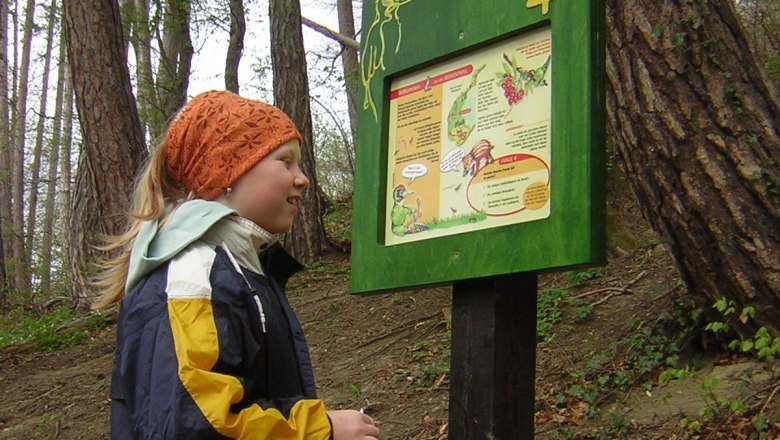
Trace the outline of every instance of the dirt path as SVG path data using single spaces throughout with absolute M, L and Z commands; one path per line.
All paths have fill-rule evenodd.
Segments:
M 537 438 L 678 438 L 680 414 L 695 414 L 708 404 L 701 382 L 708 377 L 717 377 L 720 383 L 716 392 L 719 397 L 734 399 L 742 393 L 768 393 L 776 381 L 763 364 L 703 357 L 695 359 L 701 369 L 690 380 L 669 382 L 665 387 L 646 386 L 657 379 L 652 371 L 636 381 L 630 381 L 644 358 L 653 356 L 652 345 L 641 342 L 660 336 L 643 331 L 673 313 L 683 294 L 668 256 L 660 246 L 635 251 L 612 259 L 607 267 L 584 273 L 580 283 L 572 287 L 571 275 L 550 275 L 540 278 L 540 290 L 554 298 L 555 289 L 567 290 L 569 300 L 549 309 L 560 316 L 542 318 L 553 324 L 543 330 L 537 353 Z M 327 260 L 291 280 L 290 296 L 308 335 L 321 395 L 332 408 L 366 408 L 382 427 L 383 439 L 445 439 L 448 406 L 449 324 L 450 288 L 441 288 L 362 297 L 347 295 L 349 263 L 344 257 Z M 82 344 L 52 353 L 25 351 L 4 353 L 0 361 L 0 387 L 4 393 L 0 406 L 0 439 L 108 439 L 108 396 L 114 334 L 113 325 L 89 336 Z M 626 386 L 608 387 L 606 382 L 626 379 Z

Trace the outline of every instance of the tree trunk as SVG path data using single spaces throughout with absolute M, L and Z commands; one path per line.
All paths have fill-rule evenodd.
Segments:
M 764 71 L 751 52 L 731 0 L 640 0 L 629 2 L 607 0 L 607 86 L 608 122 L 615 136 L 618 152 L 646 218 L 660 235 L 673 257 L 686 287 L 694 296 L 707 299 L 703 304 L 711 319 L 724 320 L 712 314 L 712 304 L 721 297 L 736 302 L 737 313 L 728 317 L 729 324 L 742 336 L 752 335 L 759 326 L 765 326 L 776 336 L 780 330 L 780 141 L 780 101 Z M 745 305 L 755 307 L 755 318 L 744 325 L 736 317 Z
M 359 76 L 358 50 L 346 45 L 342 45 L 342 53 L 341 57 L 347 95 L 348 111 L 349 120 L 350 120 L 352 147 L 350 152 L 349 150 L 350 157 L 354 157 L 354 149 L 356 144 L 357 128 L 357 107 Z M 352 0 L 337 0 L 337 6 L 339 22 L 339 33 L 343 34 L 351 38 L 355 38 L 355 30 Z
M 156 85 L 160 92 L 159 100 L 162 111 L 162 120 L 167 121 L 180 108 L 184 105 L 186 101 L 193 50 L 189 29 L 190 13 L 190 0 L 171 0 L 165 4 L 164 29 L 162 39 L 162 50 Z
M 230 12 L 230 39 L 226 57 L 225 70 L 225 83 L 226 89 L 238 94 L 239 92 L 238 70 L 244 46 L 244 37 L 246 29 L 245 14 L 243 0 L 229 0 Z
M 117 234 L 123 231 L 135 177 L 146 155 L 142 131 L 132 91 L 123 40 L 119 10 L 116 0 L 66 0 L 64 4 L 68 53 L 84 143 L 79 164 L 71 212 L 69 251 L 74 302 L 78 305 L 86 305 L 85 299 L 91 296 L 88 283 L 97 254 L 93 247 L 98 241 L 100 234 Z
M 65 79 L 66 57 L 64 29 L 61 29 L 59 41 L 58 70 L 52 133 L 48 158 L 46 197 L 44 205 L 41 232 L 39 283 L 39 291 L 44 295 L 48 295 L 51 291 L 51 265 L 53 254 L 54 219 L 55 211 L 55 202 L 57 198 L 57 190 L 58 168 L 60 156 L 60 147 L 62 139 L 62 125 Z
M 25 243 L 27 262 L 40 261 L 34 258 L 35 252 L 35 236 L 39 189 L 40 185 L 40 172 L 43 150 L 49 83 L 55 23 L 57 19 L 57 1 L 52 0 L 49 7 L 49 14 L 47 26 L 46 45 L 46 50 L 44 54 L 44 67 L 41 82 L 42 86 L 38 118 L 35 135 L 35 141 L 33 151 L 33 161 L 30 171 L 31 176 L 26 226 L 26 239 Z
M 70 230 L 68 225 L 72 224 L 70 208 L 72 188 L 73 189 L 71 152 L 73 147 L 73 127 L 74 117 L 73 113 L 74 101 L 74 92 L 69 66 L 70 62 L 66 58 L 65 81 L 63 93 L 65 102 L 63 108 L 63 123 L 61 141 L 59 165 L 59 191 L 57 205 L 57 212 L 59 220 L 59 226 L 55 232 L 55 236 L 60 246 L 61 269 L 56 273 L 61 277 L 60 284 L 67 287 L 73 285 L 69 269 L 71 267 L 70 261 L 69 250 L 73 248 L 70 244 Z
M 3 244 L 3 238 L 1 233 L 0 236 L 0 309 L 5 309 L 8 304 L 8 283 L 6 279 L 5 267 L 6 259 Z M 0 215 L 0 225 L 3 224 L 3 217 L 1 212 Z
M 9 182 L 11 177 L 11 155 L 9 112 L 8 74 L 9 70 L 8 59 L 8 25 L 9 7 L 8 0 L 0 0 L 0 182 Z M 9 260 L 13 254 L 9 244 L 11 226 L 12 204 L 11 206 L 12 195 L 10 185 L 4 184 L 0 186 L 0 283 L 0 304 L 7 304 L 8 294 L 13 288 L 13 280 L 11 276 Z
M 152 43 L 149 15 L 150 7 L 148 0 L 129 0 L 124 10 L 129 16 L 124 21 L 130 24 L 129 38 L 135 53 L 136 61 L 137 100 L 142 126 L 146 127 L 151 139 L 160 139 L 165 131 L 166 120 L 160 107 L 159 101 L 155 92 L 155 84 L 153 72 L 151 51 Z
M 12 144 L 13 148 L 12 163 L 14 177 L 12 185 L 13 198 L 12 211 L 13 232 L 11 237 L 13 253 L 13 272 L 15 276 L 15 288 L 22 299 L 29 298 L 31 294 L 29 263 L 25 247 L 24 230 L 24 187 L 25 157 L 28 81 L 35 5 L 34 0 L 28 0 L 23 28 L 22 55 L 19 71 L 18 93 L 16 95 L 16 114 Z
M 325 234 L 322 218 L 322 207 L 321 192 L 317 183 L 315 159 L 313 152 L 313 139 L 307 74 L 302 32 L 299 0 L 270 0 L 269 10 L 271 35 L 271 51 L 273 71 L 274 98 L 276 106 L 289 115 L 300 131 L 303 138 L 301 168 L 310 180 L 310 188 L 305 192 L 299 215 L 294 222 L 292 230 L 285 245 L 296 258 L 307 261 L 322 255 L 325 249 Z

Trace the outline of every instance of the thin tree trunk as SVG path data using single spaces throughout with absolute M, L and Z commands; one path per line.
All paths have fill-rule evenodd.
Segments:
M 70 230 L 68 225 L 72 224 L 70 211 L 72 187 L 72 167 L 71 154 L 73 147 L 73 127 L 74 117 L 73 113 L 74 101 L 74 93 L 72 80 L 69 67 L 69 61 L 66 54 L 62 61 L 66 64 L 63 95 L 64 99 L 63 113 L 62 117 L 63 123 L 61 139 L 59 166 L 59 189 L 57 207 L 57 212 L 59 220 L 58 227 L 54 232 L 61 249 L 61 265 L 63 269 L 57 272 L 62 278 L 59 282 L 64 286 L 73 286 L 69 269 L 71 267 L 69 250 L 73 248 L 70 241 Z
M 6 279 L 5 268 L 5 254 L 3 244 L 3 238 L 1 233 L 0 236 L 0 308 L 5 308 L 8 304 L 8 284 Z M 2 213 L 0 213 L 0 225 L 3 221 Z
M 44 295 L 48 295 L 51 291 L 51 265 L 53 253 L 52 249 L 54 232 L 54 219 L 58 172 L 60 153 L 60 147 L 62 140 L 62 127 L 66 58 L 64 29 L 60 30 L 59 59 L 52 133 L 51 144 L 48 157 L 47 186 L 41 231 L 40 264 L 39 274 L 40 278 L 39 290 Z
M 239 94 L 239 87 L 238 70 L 244 46 L 244 39 L 246 28 L 245 14 L 243 0 L 229 0 L 230 12 L 230 35 L 229 44 L 226 57 L 225 72 L 225 81 L 226 89 Z
M 629 2 L 608 0 L 607 81 L 608 120 L 617 141 L 617 148 L 643 212 L 673 256 L 685 285 L 694 296 L 706 298 L 704 310 L 711 313 L 713 303 L 722 297 L 735 302 L 738 313 L 745 306 L 755 307 L 755 318 L 743 325 L 734 314 L 727 320 L 742 337 L 752 335 L 758 326 L 766 326 L 776 336 L 780 330 L 780 137 L 780 99 L 752 53 L 731 0 L 640 0 Z
M 24 189 L 26 129 L 28 82 L 35 5 L 34 0 L 27 0 L 25 19 L 23 27 L 22 54 L 19 72 L 19 87 L 16 96 L 16 116 L 14 130 L 12 166 L 14 175 L 12 188 L 13 194 L 13 251 L 15 282 L 17 292 L 21 298 L 29 298 L 31 294 L 29 263 L 25 247 L 24 228 Z
M 303 137 L 301 168 L 310 180 L 310 187 L 305 193 L 299 214 L 294 223 L 291 232 L 285 245 L 293 255 L 305 262 L 321 256 L 325 249 L 325 234 L 322 218 L 322 206 L 321 191 L 317 182 L 315 160 L 313 150 L 313 138 L 305 55 L 301 25 L 300 4 L 298 0 L 270 0 L 269 10 L 271 35 L 271 51 L 273 70 L 274 96 L 275 104 L 283 111 L 289 115 L 300 131 Z
M 13 53 L 10 59 L 14 62 L 10 69 L 11 73 L 10 92 L 6 96 L 11 96 L 10 103 L 15 103 L 18 99 L 18 87 L 17 89 L 19 70 L 19 50 L 20 46 L 19 41 L 19 14 L 20 1 L 13 2 L 14 7 L 13 18 L 13 31 L 12 29 L 13 41 L 12 45 Z M 9 156 L 11 159 L 11 164 L 13 164 L 14 149 L 15 141 L 15 131 L 17 114 L 14 110 L 13 104 L 9 104 L 10 131 L 9 142 L 10 147 Z M 11 165 L 11 174 L 9 174 L 9 181 L 13 180 L 13 165 Z M 13 201 L 13 191 L 9 200 Z
M 11 177 L 11 138 L 9 120 L 9 106 L 8 73 L 9 69 L 8 60 L 8 18 L 9 7 L 8 0 L 0 0 L 0 182 L 9 182 Z M 10 185 L 4 184 L 0 186 L 0 279 L 2 283 L 0 291 L 0 304 L 7 304 L 9 290 L 14 290 L 13 281 L 10 270 L 11 266 L 9 260 L 12 256 L 12 250 L 9 245 L 10 241 L 12 208 L 12 194 Z
M 57 5 L 56 1 L 52 0 L 49 9 L 49 14 L 47 28 L 47 45 L 44 57 L 44 67 L 41 81 L 42 85 L 38 122 L 36 128 L 36 135 L 33 152 L 33 162 L 30 171 L 31 177 L 26 226 L 26 238 L 25 245 L 27 252 L 27 261 L 31 262 L 35 261 L 33 257 L 34 253 L 34 241 L 36 224 L 40 178 L 41 159 L 43 148 L 47 105 L 51 62 L 55 23 L 57 15 L 55 13 Z
M 190 0 L 174 0 L 166 3 L 166 7 L 164 19 L 164 31 L 161 44 L 162 52 L 157 77 L 157 88 L 160 94 L 159 100 L 162 111 L 162 120 L 167 121 L 186 101 L 192 58 L 194 52 L 189 32 L 190 10 Z
M 101 234 L 117 235 L 124 230 L 134 179 L 146 156 L 142 129 L 131 87 L 121 27 L 119 8 L 116 0 L 66 0 L 64 4 L 68 53 L 76 97 L 76 101 L 84 140 L 73 197 L 69 248 L 73 299 L 77 306 L 86 306 L 86 299 L 92 296 L 88 282 L 93 273 L 93 265 L 98 255 L 93 246 L 98 243 Z
M 357 126 L 357 108 L 359 76 L 359 71 L 358 50 L 343 44 L 341 57 L 347 94 L 348 112 L 351 130 L 351 138 L 352 142 L 349 151 L 349 157 L 354 159 L 354 149 L 356 144 Z M 339 32 L 352 38 L 355 38 L 355 29 L 352 0 L 337 0 L 337 5 L 339 21 Z M 354 175 L 354 166 L 352 166 L 352 172 Z
M 166 120 L 162 115 L 155 90 L 151 51 L 152 44 L 149 15 L 150 9 L 149 0 L 133 0 L 128 2 L 127 10 L 132 11 L 131 17 L 125 21 L 130 23 L 130 39 L 136 58 L 137 97 L 140 117 L 143 125 L 148 130 L 150 139 L 156 139 L 162 136 L 165 129 Z

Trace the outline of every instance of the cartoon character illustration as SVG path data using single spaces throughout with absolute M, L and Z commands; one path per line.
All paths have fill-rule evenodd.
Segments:
M 463 176 L 470 174 L 472 177 L 477 175 L 480 170 L 486 166 L 492 164 L 495 160 L 492 155 L 492 150 L 494 147 L 488 140 L 482 139 L 474 146 L 468 154 L 464 155 L 462 160 L 463 168 Z
M 416 223 L 416 220 L 422 216 L 421 200 L 418 196 L 416 200 L 416 207 L 414 208 L 404 205 L 404 199 L 415 192 L 407 189 L 404 184 L 399 184 L 394 189 L 393 193 L 394 203 L 390 213 L 391 226 L 391 230 L 395 235 L 402 236 L 411 233 L 420 232 L 428 229 L 425 225 Z

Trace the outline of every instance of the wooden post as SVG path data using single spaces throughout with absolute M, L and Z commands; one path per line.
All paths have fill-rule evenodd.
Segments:
M 453 286 L 451 372 L 448 439 L 453 440 L 532 440 L 534 436 L 534 402 L 535 388 L 537 275 L 534 271 L 500 276 L 455 282 Z

